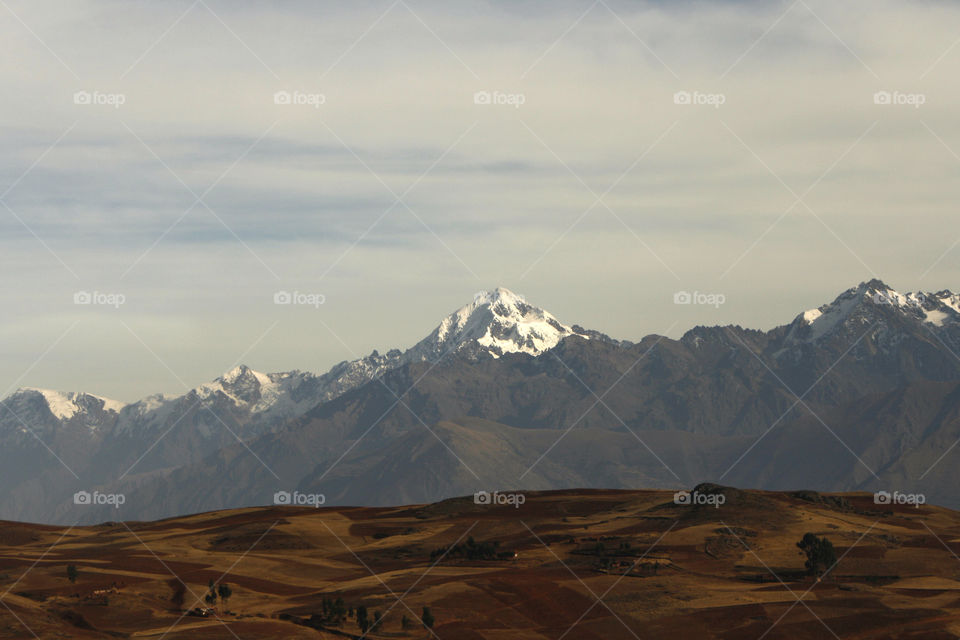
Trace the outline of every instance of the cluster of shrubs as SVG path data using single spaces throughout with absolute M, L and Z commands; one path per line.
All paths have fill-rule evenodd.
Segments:
M 324 597 L 321 603 L 321 613 L 316 613 L 311 616 L 310 621 L 311 625 L 338 625 L 344 622 L 348 616 L 353 616 L 353 608 L 348 609 L 342 597 L 338 597 L 335 599 Z
M 515 554 L 511 551 L 500 551 L 500 541 L 488 541 L 477 543 L 472 536 L 463 543 L 452 546 L 443 546 L 433 550 L 430 555 L 431 559 L 446 557 L 473 560 L 501 560 L 513 558 Z
M 385 621 L 385 616 L 379 611 L 375 611 L 371 614 L 365 605 L 348 608 L 341 597 L 334 599 L 324 597 L 321 602 L 321 613 L 315 613 L 306 621 L 307 625 L 315 628 L 341 625 L 349 619 L 354 620 L 363 635 L 380 631 Z M 430 607 L 423 607 L 419 623 L 428 629 L 432 629 L 435 620 Z M 401 629 L 410 630 L 416 626 L 405 613 L 401 620 Z
M 621 541 L 615 546 L 606 544 L 604 541 L 598 541 L 592 544 L 583 544 L 573 551 L 573 553 L 584 555 L 594 555 L 599 557 L 614 556 L 633 556 L 638 554 L 639 552 L 633 549 L 630 541 Z

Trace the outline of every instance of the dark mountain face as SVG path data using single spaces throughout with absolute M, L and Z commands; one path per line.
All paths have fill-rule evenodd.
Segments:
M 393 352 L 374 368 L 368 359 L 338 366 L 337 381 L 346 368 L 359 376 L 338 394 L 312 403 L 320 375 L 284 386 L 265 374 L 241 370 L 210 389 L 181 397 L 158 427 L 140 432 L 129 428 L 91 448 L 90 467 L 110 470 L 114 461 L 136 459 L 166 429 L 135 472 L 120 479 L 102 473 L 96 484 L 126 494 L 124 517 L 151 518 L 201 510 L 268 503 L 276 491 L 322 492 L 331 504 L 378 504 L 430 501 L 478 490 L 519 487 L 537 489 L 592 486 L 618 488 L 691 486 L 701 480 L 723 480 L 760 488 L 860 489 L 920 483 L 921 468 L 943 453 L 938 448 L 960 429 L 955 419 L 960 362 L 960 297 L 946 292 L 901 295 L 875 280 L 843 293 L 832 303 L 800 315 L 791 323 L 766 332 L 733 327 L 696 327 L 677 341 L 652 335 L 633 345 L 565 325 L 513 295 L 478 301 L 451 315 L 429 337 L 407 352 Z M 36 508 L 34 519 L 112 518 L 110 510 L 79 510 L 62 500 Z M 939 501 L 955 505 L 959 499 L 935 488 L 951 486 L 953 465 L 942 465 L 923 478 Z M 271 423 L 257 410 L 266 400 L 277 416 Z M 295 392 L 308 400 L 290 404 Z M 42 494 L 43 482 L 30 489 Z
M 0 461 L 8 463 L 0 467 L 0 507 L 8 518 L 48 520 L 52 514 L 71 511 L 73 493 L 116 481 L 134 487 L 234 444 L 243 445 L 292 423 L 312 409 L 405 365 L 428 362 L 452 353 L 465 362 L 477 362 L 520 353 L 535 357 L 554 347 L 566 337 L 577 335 L 597 341 L 617 342 L 597 332 L 568 327 L 547 312 L 527 303 L 522 297 L 504 289 L 478 293 L 471 302 L 444 318 L 435 330 L 407 351 L 393 350 L 338 364 L 322 375 L 296 371 L 265 374 L 240 366 L 179 396 L 154 395 L 129 405 L 84 394 L 24 389 L 0 402 Z
M 779 487 L 825 489 L 837 486 L 923 493 L 929 502 L 957 507 L 960 501 L 956 460 L 950 458 L 960 436 L 960 382 L 918 382 L 886 392 L 865 396 L 838 407 L 829 408 L 816 416 L 802 411 L 795 418 L 760 441 L 750 455 L 751 462 L 737 467 L 726 478 L 733 483 L 748 477 L 751 482 L 770 488 Z

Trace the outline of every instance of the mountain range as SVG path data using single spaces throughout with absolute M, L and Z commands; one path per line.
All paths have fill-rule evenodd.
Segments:
M 766 489 L 873 490 L 923 491 L 931 502 L 960 507 L 954 488 L 960 476 L 952 459 L 960 425 L 960 296 L 949 291 L 901 294 L 877 279 L 844 291 L 833 302 L 798 314 L 791 323 L 764 332 L 735 326 L 693 328 L 677 340 L 651 334 L 635 344 L 561 321 L 504 288 L 478 294 L 414 346 L 337 364 L 323 375 L 305 372 L 260 373 L 242 365 L 179 396 L 152 395 L 130 405 L 89 394 L 22 388 L 0 401 L 0 518 L 62 523 L 158 518 L 200 511 L 271 503 L 278 491 L 323 494 L 327 504 L 377 505 L 434 501 L 481 490 L 522 489 L 684 487 L 708 480 Z M 124 494 L 123 507 L 73 503 L 77 491 Z

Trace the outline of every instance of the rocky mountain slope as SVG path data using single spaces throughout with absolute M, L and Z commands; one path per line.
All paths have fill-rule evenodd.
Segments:
M 601 334 L 565 324 L 503 288 L 482 294 L 449 316 L 415 347 L 340 364 L 324 375 L 295 372 L 264 375 L 242 366 L 177 398 L 153 397 L 119 409 L 112 404 L 75 412 L 60 430 L 43 411 L 46 438 L 29 443 L 7 415 L 0 420 L 2 438 L 18 433 L 20 445 L 2 448 L 4 455 L 31 461 L 32 471 L 19 466 L 2 497 L 3 516 L 51 520 L 109 518 L 109 510 L 77 509 L 68 498 L 80 487 L 123 492 L 134 517 L 150 517 L 269 502 L 275 492 L 297 489 L 323 494 L 334 504 L 377 504 L 433 500 L 481 489 L 521 486 L 529 488 L 675 486 L 729 476 L 742 485 L 858 489 L 926 482 L 927 490 L 945 504 L 958 500 L 946 490 L 953 470 L 948 463 L 921 479 L 912 471 L 936 460 L 952 437 L 960 436 L 949 385 L 960 379 L 960 297 L 952 293 L 902 294 L 875 280 L 846 291 L 829 304 L 799 314 L 791 323 L 765 332 L 733 327 L 695 327 L 678 340 L 651 335 L 636 343 L 617 342 Z M 909 401 L 876 403 L 885 397 L 940 397 L 941 412 L 921 416 Z M 45 447 L 62 454 L 79 477 L 74 479 Z M 69 445 L 82 434 L 89 439 L 83 446 Z

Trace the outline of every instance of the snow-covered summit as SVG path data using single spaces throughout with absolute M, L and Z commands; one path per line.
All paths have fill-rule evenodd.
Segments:
M 471 301 L 444 318 L 428 336 L 406 351 L 395 349 L 382 353 L 376 351 L 363 358 L 339 363 L 322 375 L 298 371 L 263 373 L 242 364 L 180 395 L 154 394 L 129 405 L 84 393 L 68 393 L 39 389 L 22 389 L 5 400 L 16 414 L 31 424 L 44 423 L 53 427 L 66 422 L 92 425 L 113 424 L 115 432 L 163 433 L 177 424 L 186 413 L 198 408 L 198 428 L 213 432 L 228 414 L 240 421 L 246 434 L 260 433 L 304 414 L 311 409 L 374 380 L 390 371 L 411 363 L 436 360 L 455 352 L 466 358 L 498 357 L 515 352 L 536 357 L 555 347 L 566 337 L 577 336 L 586 339 L 609 339 L 601 334 L 561 323 L 552 314 L 527 302 L 523 297 L 504 288 L 476 293 Z
M 105 411 L 119 413 L 126 405 L 122 402 L 81 392 L 64 392 L 32 387 L 22 387 L 9 396 L 8 400 L 41 398 L 50 412 L 57 420 L 68 420 L 81 413 L 95 407 Z
M 911 319 L 938 327 L 947 322 L 960 322 L 960 295 L 944 290 L 937 292 L 915 292 L 901 293 L 876 278 L 844 291 L 832 302 L 801 313 L 792 324 L 791 337 L 815 342 L 842 326 L 863 325 L 887 318 L 893 313 L 905 319 Z
M 276 385 L 273 378 L 281 374 L 267 374 L 256 371 L 245 365 L 239 365 L 219 376 L 212 381 L 201 385 L 195 389 L 199 396 L 205 397 L 218 391 L 234 396 L 245 398 L 259 391 Z
M 0 401 L 0 434 L 17 433 L 26 434 L 57 431 L 65 425 L 86 429 L 93 433 L 101 433 L 101 427 L 115 423 L 120 413 L 126 405 L 121 402 L 81 392 L 64 392 L 32 387 L 22 387 Z
M 451 351 L 468 350 L 485 352 L 495 358 L 508 353 L 524 353 L 537 356 L 554 347 L 567 336 L 576 335 L 589 339 L 586 333 L 561 323 L 550 313 L 525 301 L 524 297 L 500 287 L 492 290 L 477 293 L 472 301 L 447 316 L 432 333 L 406 353 L 404 359 L 432 359 Z
M 286 414 L 304 401 L 310 402 L 313 397 L 299 397 L 297 392 L 301 385 L 315 381 L 316 375 L 295 371 L 275 373 L 263 373 L 252 369 L 245 365 L 239 365 L 210 382 L 201 385 L 192 390 L 199 398 L 207 400 L 219 397 L 225 397 L 237 406 L 243 407 L 254 414 L 275 411 Z

